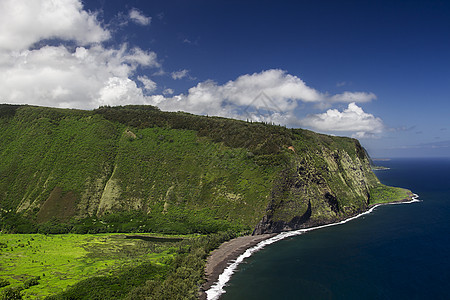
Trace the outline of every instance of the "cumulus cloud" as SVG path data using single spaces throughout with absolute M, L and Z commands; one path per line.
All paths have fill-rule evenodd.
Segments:
M 310 115 L 301 121 L 301 124 L 310 128 L 324 132 L 356 132 L 352 135 L 357 138 L 362 138 L 371 137 L 382 132 L 384 128 L 384 125 L 381 119 L 363 111 L 363 109 L 354 103 L 350 103 L 346 109 L 341 112 L 336 109 L 328 109 L 325 113 Z
M 239 107 L 242 109 L 248 106 L 253 106 L 259 108 L 268 104 L 257 101 L 257 97 L 263 92 L 271 99 L 269 104 L 273 106 L 271 109 L 280 108 L 276 110 L 286 111 L 294 109 L 297 104 L 296 100 L 311 102 L 312 101 L 320 101 L 322 95 L 315 90 L 309 87 L 299 78 L 286 73 L 285 71 L 275 69 L 252 74 L 243 75 L 222 85 L 210 80 L 204 81 L 189 89 L 187 95 L 182 95 L 174 100 L 169 98 L 168 103 L 185 107 L 192 112 L 199 113 L 209 113 L 213 111 L 223 112 L 224 110 Z
M 144 101 L 142 92 L 130 78 L 139 66 L 157 66 L 156 54 L 134 49 L 128 50 L 125 45 L 118 49 L 106 49 L 99 45 L 89 48 L 78 47 L 72 52 L 63 46 L 54 47 L 47 46 L 34 50 L 27 50 L 19 52 L 14 55 L 2 56 L 9 59 L 0 59 L 0 98 L 11 103 L 24 103 L 51 106 L 86 108 L 92 108 L 106 104 L 118 104 L 119 99 L 123 100 L 122 105 L 127 101 Z M 144 87 L 149 90 L 154 89 L 151 80 L 145 77 L 141 77 Z M 109 96 L 113 91 L 119 92 L 115 97 Z
M 199 83 L 188 91 L 188 99 L 191 103 L 198 102 L 227 101 L 239 106 L 258 105 L 255 99 L 262 92 L 270 98 L 272 103 L 284 111 L 295 108 L 298 102 L 324 103 L 347 102 L 367 102 L 377 97 L 373 93 L 355 92 L 347 92 L 331 96 L 325 93 L 322 93 L 308 86 L 299 77 L 289 74 L 285 71 L 277 69 L 271 69 L 262 72 L 242 75 L 235 80 L 231 80 L 221 86 L 212 81 L 207 81 Z M 183 70 L 171 74 L 174 79 L 182 78 L 187 75 L 188 70 Z
M 242 119 L 250 119 L 254 121 L 272 122 L 278 124 L 307 126 L 317 130 L 330 132 L 334 131 L 353 132 L 354 137 L 364 138 L 371 137 L 382 132 L 384 127 L 382 120 L 364 112 L 355 102 L 349 103 L 348 108 L 341 112 L 335 109 L 330 109 L 322 114 L 311 115 L 300 121 L 294 112 L 300 103 L 324 103 L 330 105 L 336 102 L 347 103 L 352 99 L 362 102 L 366 102 L 375 98 L 375 94 L 358 92 L 354 93 L 348 92 L 331 96 L 320 92 L 308 86 L 298 77 L 289 74 L 281 70 L 273 69 L 256 73 L 243 75 L 222 85 L 210 80 L 204 81 L 189 89 L 187 93 L 169 97 L 167 93 L 146 98 L 147 103 L 158 106 L 162 109 L 174 111 L 181 110 L 199 114 L 207 114 Z
M 129 15 L 130 19 L 134 22 L 139 25 L 145 26 L 150 24 L 151 20 L 151 17 L 148 17 L 138 10 L 134 8 L 130 10 Z
M 221 103 L 225 102 L 239 106 L 247 106 L 251 105 L 258 108 L 268 104 L 255 101 L 262 92 L 270 99 L 270 104 L 282 111 L 286 111 L 291 110 L 297 107 L 298 102 L 309 102 L 313 103 L 328 102 L 354 102 L 360 101 L 365 102 L 375 97 L 375 95 L 366 93 L 354 93 L 348 92 L 332 96 L 320 92 L 308 86 L 299 77 L 289 74 L 285 71 L 277 69 L 272 69 L 256 73 L 243 75 L 222 85 L 210 80 L 204 81 L 189 89 L 187 95 L 182 96 L 191 108 L 199 106 L 199 110 L 208 109 L 208 104 Z M 187 70 L 172 73 L 172 77 L 175 79 L 186 76 Z M 178 104 L 181 102 L 177 100 Z
M 135 82 L 127 78 L 119 77 L 110 77 L 105 85 L 101 89 L 99 92 L 99 97 L 96 97 L 97 101 L 96 106 L 107 105 L 120 105 L 125 103 L 128 104 L 139 104 L 143 102 L 144 97 L 141 89 L 137 87 Z
M 263 92 L 275 102 L 284 110 L 284 107 L 292 107 L 293 101 L 314 102 L 320 101 L 325 97 L 321 93 L 312 88 L 307 86 L 301 79 L 296 76 L 291 75 L 282 70 L 277 69 L 273 69 L 257 73 L 241 76 L 234 81 L 230 81 L 224 85 L 223 90 L 225 95 L 237 103 L 244 105 L 249 105 L 260 92 Z
M 86 12 L 82 7 L 82 3 L 78 0 L 61 0 L 57 1 L 49 0 L 1 0 L 0 5 L 0 49 L 11 50 L 23 50 L 28 48 L 40 40 L 49 39 L 74 40 L 83 45 L 102 42 L 110 38 L 110 34 L 107 30 L 103 29 L 95 13 Z
M 0 98 L 5 102 L 76 108 L 94 108 L 100 105 L 109 104 L 141 103 L 145 101 L 144 92 L 153 92 L 157 84 L 145 76 L 137 76 L 144 88 L 139 88 L 132 78 L 139 68 L 160 68 L 156 53 L 123 44 L 115 48 L 105 48 L 101 42 L 109 38 L 110 33 L 102 27 L 95 14 L 84 11 L 81 2 L 77 0 L 48 1 L 44 0 L 29 1 L 13 0 L 0 1 L 0 78 Z M 78 46 L 74 49 L 61 45 L 36 47 L 36 43 L 49 38 L 74 41 Z

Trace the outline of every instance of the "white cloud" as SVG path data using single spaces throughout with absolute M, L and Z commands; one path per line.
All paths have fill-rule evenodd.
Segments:
M 210 80 L 204 81 L 189 89 L 187 95 L 181 95 L 176 100 L 168 99 L 167 108 L 171 106 L 169 103 L 185 108 L 194 113 L 210 113 L 218 110 L 222 112 L 224 108 L 239 107 L 241 110 L 249 105 L 258 108 L 269 106 L 270 109 L 285 112 L 295 109 L 298 101 L 307 102 L 315 102 L 326 101 L 327 96 L 308 86 L 298 77 L 286 73 L 285 71 L 277 69 L 272 69 L 256 73 L 243 75 L 222 85 Z M 186 75 L 187 70 L 183 70 L 171 75 L 175 78 L 179 78 Z M 266 101 L 259 101 L 258 97 L 262 92 L 267 97 Z
M 0 49 L 9 50 L 23 50 L 28 48 L 40 40 L 49 39 L 74 40 L 83 45 L 85 45 L 102 42 L 110 38 L 110 34 L 108 30 L 103 29 L 97 18 L 95 13 L 87 12 L 83 10 L 82 3 L 78 0 L 60 0 L 56 1 L 50 0 L 1 0 L 0 5 Z
M 362 103 L 365 102 L 369 102 L 376 99 L 377 98 L 375 94 L 371 93 L 361 92 L 348 92 L 348 91 L 343 93 L 334 95 L 330 97 L 329 98 L 330 102 L 349 102 L 347 103 L 356 102 Z
M 148 103 L 158 106 L 162 109 L 174 111 L 182 110 L 197 114 L 205 114 L 258 121 L 272 122 L 276 124 L 299 125 L 308 126 L 320 131 L 337 131 L 354 132 L 354 136 L 365 137 L 372 136 L 381 132 L 385 126 L 380 119 L 366 113 L 353 102 L 349 104 L 347 109 L 341 112 L 335 109 L 330 109 L 326 113 L 308 116 L 305 120 L 300 120 L 295 116 L 294 111 L 300 102 L 306 102 L 318 104 L 323 103 L 330 105 L 335 102 L 347 102 L 351 99 L 367 102 L 376 96 L 370 93 L 354 93 L 348 92 L 332 96 L 318 91 L 308 86 L 298 77 L 288 74 L 284 71 L 275 69 L 252 74 L 243 75 L 222 85 L 210 80 L 204 81 L 189 89 L 187 93 L 171 97 L 157 96 L 146 97 Z
M 99 43 L 109 38 L 109 32 L 102 28 L 94 13 L 84 11 L 80 0 L 49 1 L 45 0 L 27 1 L 18 0 L 10 1 L 0 1 L 0 82 L 0 98 L 3 102 L 78 108 L 94 108 L 100 105 L 109 104 L 145 103 L 145 99 L 142 90 L 130 78 L 134 76 L 139 68 L 161 68 L 155 52 L 145 51 L 137 47 L 131 48 L 124 44 L 116 48 L 106 48 Z M 36 43 L 49 38 L 56 38 L 75 42 L 79 46 L 72 50 L 63 45 L 35 47 Z M 146 76 L 138 76 L 145 91 L 153 91 L 157 84 Z
M 135 82 L 127 78 L 110 77 L 107 82 L 102 88 L 99 93 L 99 97 L 97 99 L 97 106 L 106 105 L 121 105 L 125 103 L 128 104 L 140 104 L 144 101 L 144 97 L 142 93 L 142 90 L 137 87 Z
M 144 26 L 149 25 L 151 21 L 151 17 L 148 17 L 138 10 L 134 8 L 130 10 L 129 15 L 130 19 L 134 22 L 139 25 L 143 25 Z
M 129 63 L 136 67 L 137 66 L 153 67 L 157 67 L 157 68 L 161 67 L 157 60 L 157 56 L 156 53 L 149 51 L 145 51 L 137 47 L 134 47 L 124 58 L 124 60 Z M 126 49 L 126 45 L 121 46 Z
M 143 101 L 142 92 L 130 78 L 139 66 L 157 66 L 156 56 L 153 52 L 148 53 L 134 49 L 128 50 L 125 45 L 118 49 L 106 49 L 101 46 L 94 46 L 90 48 L 78 47 L 73 53 L 63 46 L 54 47 L 46 46 L 40 49 L 17 52 L 13 55 L 2 55 L 5 59 L 0 59 L 0 97 L 3 101 L 11 103 L 23 103 L 52 106 L 83 108 L 93 108 L 100 105 L 117 103 L 118 99 L 125 101 L 135 96 L 136 100 Z M 118 91 L 119 85 L 121 91 L 116 98 L 108 96 L 108 91 Z M 149 88 L 153 85 L 149 82 L 143 82 L 145 87 Z M 130 96 L 125 96 L 123 91 L 129 91 Z M 112 103 L 105 103 L 110 99 Z
M 323 100 L 323 95 L 314 89 L 309 87 L 298 77 L 288 74 L 284 71 L 277 69 L 274 69 L 248 75 L 243 75 L 239 77 L 234 81 L 230 81 L 222 87 L 224 94 L 233 101 L 242 105 L 249 105 L 257 95 L 263 92 L 276 103 L 283 110 L 288 107 L 293 108 L 294 101 L 311 102 L 317 102 Z
M 138 76 L 138 80 L 143 83 L 144 87 L 144 91 L 145 90 L 149 92 L 150 92 L 154 91 L 157 87 L 157 86 L 156 82 L 155 82 L 147 77 L 148 76 Z
M 188 77 L 189 70 L 183 69 L 185 70 L 182 70 L 174 72 L 171 73 L 171 77 L 175 80 L 185 78 L 187 75 Z
M 268 70 L 258 73 L 243 75 L 222 85 L 210 80 L 198 83 L 197 85 L 189 89 L 187 95 L 181 95 L 175 100 L 168 99 L 168 103 L 183 107 L 180 109 L 187 109 L 191 112 L 198 113 L 224 112 L 228 109 L 244 108 L 248 106 L 252 106 L 258 108 L 269 105 L 272 110 L 291 111 L 297 106 L 297 100 L 300 101 L 310 102 L 319 101 L 323 98 L 322 94 L 307 86 L 300 78 L 291 75 L 281 70 Z M 263 92 L 268 97 L 269 101 L 261 102 L 256 98 Z M 167 103 L 167 107 L 172 106 Z
M 353 136 L 359 138 L 370 137 L 383 131 L 384 125 L 381 119 L 376 117 L 371 114 L 365 113 L 362 108 L 358 106 L 354 103 L 350 103 L 347 108 L 341 112 L 336 109 L 329 109 L 324 113 L 320 114 L 308 115 L 305 119 L 301 120 L 301 124 L 310 128 L 324 132 L 355 132 Z
M 170 88 L 166 88 L 165 90 L 164 88 L 163 95 L 172 95 L 174 92 L 174 90 Z

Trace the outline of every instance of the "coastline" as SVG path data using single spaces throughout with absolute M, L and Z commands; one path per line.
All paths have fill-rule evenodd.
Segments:
M 207 296 L 206 291 L 208 290 L 218 281 L 219 277 L 229 265 L 250 248 L 255 246 L 262 241 L 277 235 L 277 233 L 272 234 L 267 234 L 252 236 L 242 236 L 228 241 L 222 244 L 216 249 L 212 251 L 208 257 L 205 269 L 206 281 L 201 288 L 199 298 L 201 300 L 206 300 Z
M 369 206 L 367 210 L 355 216 L 352 216 L 339 222 L 326 224 L 313 227 L 279 233 L 257 235 L 255 236 L 244 236 L 233 239 L 222 244 L 216 249 L 212 251 L 207 259 L 205 270 L 206 281 L 200 289 L 199 296 L 199 300 L 208 300 L 207 291 L 211 291 L 217 284 L 220 291 L 234 271 L 235 267 L 244 259 L 253 253 L 252 248 L 255 252 L 267 245 L 290 236 L 300 235 L 306 232 L 322 228 L 343 224 L 367 214 L 371 213 L 376 207 L 385 205 L 396 204 L 403 204 L 419 202 L 419 195 L 412 193 L 409 198 L 391 202 L 374 204 Z M 228 277 L 223 283 L 219 283 L 220 279 L 219 277 L 224 275 Z M 212 299 L 218 299 L 223 291 L 215 295 Z

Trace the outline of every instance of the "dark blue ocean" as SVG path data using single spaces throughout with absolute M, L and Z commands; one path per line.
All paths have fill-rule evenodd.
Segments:
M 271 244 L 244 261 L 230 280 L 221 299 L 394 299 L 450 299 L 450 159 L 395 159 L 378 163 L 391 169 L 376 171 L 378 178 L 387 185 L 405 187 L 418 194 L 421 202 L 377 207 L 372 213 L 344 224 L 312 231 Z

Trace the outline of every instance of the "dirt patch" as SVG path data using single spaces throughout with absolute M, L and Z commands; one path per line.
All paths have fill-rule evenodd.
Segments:
M 120 197 L 121 191 L 120 187 L 117 181 L 114 177 L 117 166 L 115 166 L 111 175 L 105 186 L 102 194 L 100 200 L 97 211 L 97 215 L 100 216 L 104 214 L 104 213 L 112 208 L 116 205 L 116 206 L 120 204 L 117 200 Z
M 61 221 L 66 221 L 75 215 L 76 209 L 77 198 L 75 194 L 71 191 L 67 192 L 63 192 L 62 188 L 55 187 L 50 194 L 48 198 L 41 207 L 37 215 L 37 223 L 43 223 L 50 220 L 50 219 L 55 218 Z
M 126 129 L 124 133 L 125 137 L 126 137 L 130 139 L 135 139 L 137 138 L 136 134 L 131 131 L 128 129 Z

